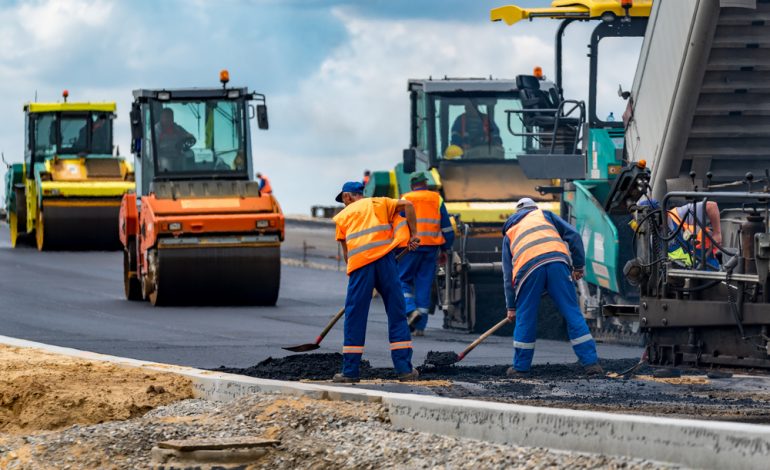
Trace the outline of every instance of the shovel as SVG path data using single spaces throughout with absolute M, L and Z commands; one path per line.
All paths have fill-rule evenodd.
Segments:
M 320 344 L 324 338 L 336 323 L 345 313 L 345 309 L 344 307 L 339 310 L 331 320 L 325 327 L 316 339 L 314 343 L 309 343 L 296 346 L 287 347 L 283 347 L 282 349 L 294 352 L 306 352 L 314 350 L 320 348 Z
M 495 332 L 510 322 L 507 317 L 482 334 L 465 349 L 461 353 L 457 354 L 453 352 L 429 352 L 424 363 L 436 366 L 448 366 L 457 363 L 463 359 L 477 346 Z

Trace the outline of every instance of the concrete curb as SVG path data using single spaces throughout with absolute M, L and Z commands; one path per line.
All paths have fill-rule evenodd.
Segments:
M 279 393 L 321 399 L 378 402 L 388 406 L 391 421 L 395 427 L 451 436 L 470 438 L 506 444 L 615 455 L 667 462 L 698 468 L 766 468 L 770 457 L 770 426 L 723 422 L 689 420 L 548 408 L 375 391 L 356 388 L 261 379 L 111 356 L 0 336 L 0 344 L 36 348 L 68 356 L 183 375 L 191 379 L 197 397 L 212 400 L 228 400 L 255 393 Z

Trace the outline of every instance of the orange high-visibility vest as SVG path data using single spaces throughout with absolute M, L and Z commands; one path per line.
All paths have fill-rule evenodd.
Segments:
M 416 213 L 417 231 L 416 236 L 420 238 L 420 246 L 432 246 L 443 245 L 445 242 L 441 229 L 441 216 L 440 212 L 441 202 L 441 197 L 438 193 L 427 190 L 419 190 L 406 193 L 402 195 L 402 199 L 410 201 L 413 205 Z M 408 243 L 404 242 L 401 246 L 405 247 Z
M 512 279 L 515 280 L 518 273 L 528 262 L 541 255 L 554 252 L 562 253 L 570 257 L 570 252 L 555 227 L 545 217 L 541 209 L 534 209 L 521 220 L 510 228 L 506 233 L 510 242 L 510 249 L 512 257 Z
M 703 231 L 696 225 L 686 223 L 682 223 L 682 219 L 680 217 L 676 208 L 667 211 L 675 225 L 675 231 L 681 223 L 682 227 L 682 233 L 684 240 L 688 241 L 694 248 L 699 249 L 705 245 L 707 251 L 712 250 L 716 253 L 716 248 L 712 246 L 710 239 L 706 236 L 704 236 Z
M 388 212 L 387 205 L 378 202 L 387 198 L 363 198 L 349 205 L 333 218 L 336 224 L 344 230 L 347 249 L 347 274 L 385 256 L 403 241 L 403 231 L 396 232 L 395 228 L 402 220 L 405 226 L 405 220 L 397 214 L 393 215 Z M 405 234 L 408 241 L 408 228 Z
M 262 175 L 262 177 L 261 177 L 264 182 L 264 184 L 261 190 L 261 193 L 266 194 L 272 194 L 272 190 L 271 185 L 269 180 L 266 176 Z

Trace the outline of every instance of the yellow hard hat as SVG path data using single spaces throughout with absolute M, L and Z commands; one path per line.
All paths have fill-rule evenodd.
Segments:
M 460 146 L 454 145 L 449 145 L 446 149 L 444 155 L 446 159 L 456 159 L 460 157 L 464 154 L 463 150 Z

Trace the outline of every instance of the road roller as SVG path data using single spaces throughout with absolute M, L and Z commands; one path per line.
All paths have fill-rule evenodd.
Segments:
M 133 165 L 118 154 L 119 150 L 113 146 L 113 122 L 116 111 L 116 103 L 67 102 L 69 93 L 65 90 L 62 94 L 64 101 L 59 103 L 32 102 L 24 106 L 26 132 L 24 158 L 22 163 L 9 164 L 5 179 L 5 204 L 8 215 L 11 245 L 16 247 L 20 241 L 34 241 L 39 250 L 60 249 L 116 249 L 120 247 L 117 224 L 122 196 L 135 188 Z
M 224 70 L 220 74 L 221 87 L 209 88 L 134 90 L 131 114 L 132 152 L 135 158 L 137 181 L 136 192 L 124 196 L 120 208 L 120 239 L 124 248 L 124 289 L 127 300 L 148 300 L 154 305 L 201 305 L 224 304 L 275 305 L 280 285 L 280 244 L 284 238 L 284 216 L 273 194 L 261 193 L 252 168 L 250 123 L 255 118 L 259 129 L 267 130 L 268 121 L 265 95 L 242 88 L 228 87 L 229 74 Z

